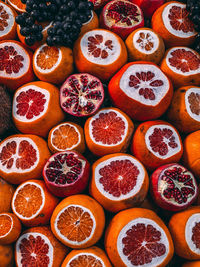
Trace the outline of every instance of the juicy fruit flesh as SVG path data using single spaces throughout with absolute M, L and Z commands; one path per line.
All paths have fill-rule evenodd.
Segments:
M 200 222 L 196 222 L 195 225 L 192 230 L 192 240 L 195 245 L 197 249 L 200 249 Z
M 101 259 L 99 258 L 95 255 L 87 253 L 80 253 L 71 259 L 68 265 L 70 267 L 91 267 L 89 266 L 96 267 L 103 267 L 105 266 L 101 263 Z
M 38 66 L 42 69 L 45 70 L 49 70 L 53 68 L 55 66 L 59 59 L 59 49 L 56 47 L 51 47 L 44 45 L 38 53 L 36 59 L 36 66 Z
M 105 46 L 102 50 L 99 46 L 98 48 L 98 44 L 100 46 L 103 41 L 103 36 L 101 35 L 96 34 L 94 37 L 92 36 L 88 38 L 88 50 L 95 58 L 102 57 L 100 58 L 104 59 L 108 57 L 108 53 L 107 50 L 112 50 L 113 46 L 112 44 L 112 40 L 108 40 L 104 42 L 104 46 Z
M 141 31 L 136 32 L 133 38 L 133 43 L 137 49 L 143 52 L 143 53 L 148 54 L 153 53 L 158 47 L 158 42 L 159 42 L 158 38 L 153 32 L 146 30 L 141 30 Z
M 2 214 L 0 216 L 0 238 L 7 234 L 8 234 L 12 227 L 12 222 L 11 218 L 8 215 Z
M 0 32 L 4 31 L 4 30 L 8 25 L 9 14 L 8 14 L 4 8 L 4 7 L 1 3 L 0 5 Z
M 186 91 L 185 96 L 185 104 L 187 112 L 191 118 L 199 122 L 200 122 L 200 88 L 195 88 L 193 87 Z

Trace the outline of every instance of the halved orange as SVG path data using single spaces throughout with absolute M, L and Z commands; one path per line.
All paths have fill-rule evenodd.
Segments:
M 85 149 L 85 142 L 83 130 L 81 126 L 72 122 L 64 122 L 60 124 L 51 129 L 48 136 L 48 146 L 52 153 L 61 152 L 68 150 L 75 150 L 81 153 L 84 153 Z
M 5 212 L 9 212 L 11 209 L 11 202 L 15 189 L 12 185 L 8 183 L 4 180 L 1 177 L 0 180 L 0 213 Z
M 25 12 L 26 4 L 24 4 L 20 1 L 22 0 L 7 0 L 7 1 L 18 13 L 22 13 Z

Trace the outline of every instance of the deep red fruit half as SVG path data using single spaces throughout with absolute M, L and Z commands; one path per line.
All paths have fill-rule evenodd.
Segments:
M 185 168 L 185 167 L 181 165 L 176 163 L 171 163 L 173 164 L 168 164 L 160 167 L 156 170 L 153 173 L 150 180 L 151 186 L 151 192 L 154 199 L 157 205 L 164 209 L 171 211 L 179 211 L 185 209 L 193 203 L 197 199 L 198 193 L 198 187 L 195 179 L 192 173 Z
M 43 176 L 46 184 L 49 190 L 56 196 L 60 197 L 64 197 L 80 193 L 86 188 L 88 181 L 90 169 L 90 165 L 88 161 L 80 153 L 73 151 L 67 151 L 63 152 L 57 153 L 51 156 L 45 165 L 43 171 Z

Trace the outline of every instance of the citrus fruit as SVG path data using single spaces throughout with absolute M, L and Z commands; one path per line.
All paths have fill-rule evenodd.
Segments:
M 182 265 L 182 267 L 199 267 L 200 265 L 200 261 L 189 261 L 191 262 L 187 262 Z
M 13 99 L 13 105 L 12 114 L 13 120 L 17 129 L 23 133 L 31 134 L 35 134 L 43 137 L 47 137 L 50 129 L 54 126 L 59 123 L 64 119 L 65 115 L 60 106 L 59 99 L 59 89 L 53 85 L 49 83 L 40 81 L 32 82 L 31 83 L 25 84 L 16 90 Z
M 143 61 L 139 61 L 137 62 L 132 62 L 125 65 L 113 76 L 108 85 L 109 94 L 114 105 L 123 111 L 127 114 L 132 118 L 136 120 L 146 120 L 155 119 L 161 116 L 167 109 L 170 104 L 172 98 L 173 92 L 173 88 L 171 83 L 167 76 L 162 72 L 158 66 L 151 62 Z
M 95 246 L 92 247 L 83 249 L 76 250 L 72 250 L 67 256 L 63 262 L 61 266 L 62 267 L 84 267 L 88 266 L 101 267 L 110 267 L 112 266 L 108 258 L 103 250 Z
M 12 209 L 14 213 L 21 221 L 25 226 L 29 227 L 48 224 L 51 216 L 54 209 L 58 203 L 58 199 L 49 192 L 46 187 L 44 181 L 36 180 L 28 180 L 17 187 L 12 199 Z
M 10 244 L 16 241 L 18 238 L 21 232 L 21 225 L 20 220 L 14 215 L 16 214 L 8 213 L 0 213 L 0 243 L 1 245 Z
M 184 86 L 190 85 L 194 85 L 199 86 L 200 84 L 200 55 L 194 50 L 190 48 L 186 47 L 175 47 L 170 49 L 169 49 L 166 53 L 164 58 L 161 63 L 161 70 L 170 78 L 174 85 L 174 86 L 178 88 Z
M 88 0 L 93 3 L 94 7 L 94 10 L 100 9 L 102 7 L 108 2 L 110 1 L 108 0 Z
M 80 35 L 80 36 L 89 31 L 94 29 L 99 28 L 99 20 L 97 14 L 93 11 L 91 11 L 92 15 L 90 19 L 86 22 L 82 24 L 81 31 L 79 35 Z
M 59 197 L 64 197 L 75 194 L 80 193 L 86 188 L 88 182 L 90 170 L 90 165 L 86 158 L 77 152 L 72 150 L 70 150 L 63 152 L 59 152 L 51 156 L 48 160 L 44 166 L 43 173 L 43 177 L 47 186 L 51 193 Z
M 84 72 L 89 73 L 97 77 L 103 81 L 105 81 L 111 78 L 115 72 L 119 69 L 126 63 L 127 59 L 127 51 L 125 45 L 120 37 L 114 33 L 110 31 L 103 29 L 96 29 L 89 31 L 79 37 L 75 43 L 73 50 L 74 60 L 76 67 L 79 72 Z
M 38 179 L 42 177 L 42 170 L 44 165 L 46 161 L 50 156 L 50 152 L 47 145 L 46 141 L 39 137 L 35 135 L 29 135 L 15 134 L 17 135 L 12 135 L 3 140 L 0 144 L 0 176 L 7 181 L 14 184 L 19 184 L 27 180 L 32 179 Z
M 3 40 L 5 41 L 0 41 L 0 85 L 1 83 L 5 85 L 9 88 L 9 89 L 14 90 L 16 89 L 23 84 L 31 81 L 35 78 L 34 77 L 32 66 L 32 53 L 27 49 L 26 49 L 24 45 L 17 41 L 11 40 Z
M 0 262 L 2 267 L 13 267 L 14 265 L 14 256 L 13 249 L 12 245 L 0 245 Z
M 156 10 L 152 17 L 152 29 L 162 36 L 161 37 L 164 39 L 165 44 L 169 47 L 178 46 L 188 46 L 192 44 L 194 42 L 196 33 L 194 29 L 194 25 L 190 19 L 188 17 L 189 13 L 186 9 L 186 4 L 174 1 L 170 1 L 169 3 L 166 3 L 160 7 Z
M 125 42 L 127 48 L 129 61 L 150 61 L 156 64 L 159 64 L 161 60 L 164 56 L 165 50 L 165 46 L 162 37 L 151 29 L 149 28 L 141 28 L 134 30 L 127 38 Z
M 84 248 L 89 247 L 95 244 L 99 240 L 102 235 L 105 223 L 105 217 L 103 209 L 97 201 L 90 197 L 82 194 L 83 195 L 78 195 L 70 196 L 61 201 L 55 209 L 52 215 L 51 220 L 51 229 L 55 236 L 64 244 L 72 248 Z
M 133 136 L 131 148 L 134 156 L 143 163 L 145 167 L 149 170 L 153 170 L 165 164 L 177 162 L 179 161 L 182 155 L 183 151 L 183 147 L 181 138 L 178 132 L 172 125 L 167 122 L 160 120 L 155 121 L 147 121 L 139 125 L 135 132 Z
M 172 100 L 170 107 L 168 111 L 168 118 L 171 123 L 180 131 L 186 133 L 194 132 L 195 131 L 200 130 L 200 87 L 190 86 L 183 86 L 175 91 Z
M 21 0 L 7 0 L 8 4 L 9 4 L 19 13 L 21 13 L 25 12 L 26 5 L 21 2 Z
M 117 212 L 123 209 L 129 208 L 140 205 L 144 200 L 147 194 L 148 190 L 149 180 L 148 175 L 145 169 L 141 163 L 137 159 L 130 155 L 122 153 L 113 154 L 107 155 L 99 159 L 93 164 L 92 169 L 92 178 L 90 182 L 90 194 L 107 210 L 113 212 Z
M 0 213 L 5 212 L 9 212 L 11 209 L 11 202 L 15 189 L 12 185 L 8 183 L 4 180 L 1 177 L 0 180 Z
M 75 123 L 71 122 L 64 122 L 52 128 L 49 133 L 48 138 L 48 146 L 52 153 L 61 152 L 68 150 L 74 150 L 79 152 L 82 153 L 85 151 L 85 140 L 83 130 L 81 126 Z
M 86 142 L 89 149 L 92 153 L 98 156 L 120 152 L 125 152 L 130 142 L 131 137 L 133 132 L 134 126 L 132 122 L 128 116 L 120 110 L 116 108 L 106 108 L 102 109 L 95 114 L 86 121 L 84 128 Z
M 141 8 L 145 16 L 145 17 L 150 18 L 151 18 L 156 9 L 157 9 L 162 5 L 164 4 L 165 0 L 133 0 L 133 2 Z
M 114 216 L 109 225 L 105 237 L 105 245 L 106 251 L 113 265 L 118 267 L 135 266 L 153 267 L 157 266 L 161 267 L 165 267 L 171 259 L 173 255 L 174 249 L 173 244 L 170 233 L 165 225 L 161 219 L 152 211 L 147 209 L 137 208 L 131 208 L 120 212 Z
M 44 226 L 36 227 L 30 228 L 24 232 L 16 242 L 15 251 L 15 257 L 16 267 L 36 266 L 47 267 L 51 266 L 54 267 L 60 267 L 62 262 L 65 257 L 67 252 L 68 252 L 68 248 L 59 242 L 52 233 L 50 227 Z
M 67 76 L 69 76 L 73 71 L 73 58 L 72 51 L 70 48 L 62 46 L 63 47 L 51 47 L 46 44 L 44 44 L 37 48 L 38 49 L 34 52 L 33 59 L 33 69 L 35 73 L 35 74 L 40 80 L 52 83 L 58 84 L 63 83 Z
M 3 40 L 8 40 L 15 39 L 16 37 L 16 25 L 15 18 L 17 14 L 16 13 L 10 6 L 5 3 L 1 1 L 0 2 L 0 41 Z
M 174 244 L 175 252 L 178 255 L 189 260 L 199 260 L 200 258 L 200 246 L 199 242 L 200 228 L 200 206 L 195 206 L 197 207 L 192 207 L 180 212 L 173 215 L 172 216 L 169 222 L 169 229 L 171 233 Z

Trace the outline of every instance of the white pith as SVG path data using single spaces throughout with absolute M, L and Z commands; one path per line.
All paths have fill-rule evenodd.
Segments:
M 151 263 L 140 265 L 138 265 L 137 266 L 137 267 L 151 267 L 160 266 L 166 258 L 168 256 L 169 250 L 169 241 L 165 232 L 156 222 L 150 219 L 140 217 L 133 220 L 129 219 L 132 220 L 126 225 L 122 228 L 118 236 L 117 241 L 117 249 L 121 259 L 125 265 L 126 267 L 136 266 L 132 264 L 128 259 L 128 257 L 124 255 L 123 250 L 124 246 L 122 242 L 122 239 L 126 236 L 126 232 L 134 225 L 139 224 L 141 223 L 146 225 L 147 226 L 149 224 L 153 226 L 157 230 L 161 233 L 161 236 L 160 241 L 157 242 L 165 245 L 166 249 L 166 251 L 164 255 L 152 259 Z
M 129 97 L 136 101 L 148 106 L 155 106 L 165 97 L 169 90 L 169 82 L 167 77 L 166 76 L 158 67 L 151 64 L 143 64 L 137 63 L 139 64 L 134 64 L 128 67 L 121 77 L 119 85 L 122 91 Z M 138 72 L 147 72 L 149 71 L 153 72 L 156 76 L 149 81 L 141 81 L 141 79 L 139 84 L 137 85 L 141 86 L 137 89 L 134 88 L 129 86 L 130 78 L 131 75 L 135 75 Z M 153 90 L 153 91 L 155 95 L 155 100 L 145 99 L 143 95 L 139 95 L 139 92 L 140 88 L 144 88 L 147 87 L 152 89 L 153 87 L 148 84 L 155 80 L 162 80 L 163 84 L 162 86 L 156 87 L 154 87 L 159 89 Z
M 59 66 L 62 59 L 62 55 L 61 51 L 59 47 L 57 47 L 58 51 L 58 59 L 56 63 L 57 64 L 54 64 L 52 68 L 48 69 L 44 69 L 40 68 L 40 67 L 37 63 L 37 58 L 38 56 L 42 51 L 44 47 L 48 47 L 47 44 L 45 44 L 39 47 L 34 55 L 33 59 L 34 63 L 33 63 L 35 67 L 39 72 L 44 73 L 51 73 L 53 71 Z M 46 56 L 48 58 L 49 58 L 47 54 Z
M 7 74 L 4 69 L 4 71 L 0 71 L 0 77 L 11 78 L 9 77 L 16 78 L 17 78 L 21 76 L 27 72 L 30 66 L 30 61 L 28 53 L 26 52 L 24 48 L 16 43 L 15 43 L 11 41 L 4 41 L 4 42 L 0 44 L 0 48 L 4 48 L 6 46 L 12 46 L 17 52 L 17 54 L 23 56 L 24 60 L 22 61 L 23 67 L 21 68 L 20 69 L 18 73 L 16 73 L 12 72 L 11 74 Z
M 57 150 L 58 148 L 59 147 L 57 147 L 53 144 L 54 132 L 60 128 L 60 127 L 68 125 L 71 127 L 73 127 L 76 132 L 78 135 L 78 142 L 70 147 L 66 148 L 69 150 L 70 148 L 70 150 L 76 147 L 80 144 L 81 140 L 81 136 L 80 133 L 77 128 L 73 125 L 67 122 L 68 123 L 63 123 L 59 125 L 52 131 L 50 139 L 50 142 L 53 147 L 53 148 Z M 65 151 L 65 149 L 61 149 L 59 148 L 59 151 Z M 65 138 L 65 136 L 62 137 Z
M 127 135 L 128 129 L 128 122 L 124 116 L 119 112 L 111 108 L 106 110 L 102 110 L 95 114 L 91 119 L 89 123 L 89 135 L 90 137 L 94 143 L 105 147 L 113 147 L 118 145 L 124 142 L 125 139 Z M 123 121 L 125 125 L 125 128 L 124 133 L 125 134 L 121 135 L 121 141 L 115 144 L 104 144 L 103 142 L 99 142 L 94 139 L 92 131 L 93 129 L 92 122 L 97 119 L 98 119 L 100 114 L 103 113 L 108 113 L 112 112 L 116 113 L 118 117 L 120 117 Z
M 194 226 L 195 228 L 195 224 L 200 222 L 200 213 L 196 213 L 192 215 L 188 218 L 185 228 L 185 239 L 187 244 L 192 252 L 196 254 L 200 255 L 200 249 L 196 247 L 196 246 L 192 240 L 192 234 L 193 236 L 192 230 Z
M 85 25 L 89 24 L 92 20 L 94 16 L 94 11 L 92 9 L 91 14 L 91 18 L 86 22 L 82 24 L 82 26 Z
M 5 36 L 3 35 L 9 34 L 7 33 L 11 31 L 9 30 L 13 27 L 15 20 L 14 14 L 10 8 L 3 3 L 1 1 L 0 6 L 3 6 L 3 11 L 4 9 L 9 16 L 8 20 L 7 18 L 6 21 L 8 24 L 8 26 L 4 27 L 3 31 L 0 31 L 0 36 Z M 0 19 L 1 17 L 1 10 L 0 12 Z
M 2 213 L 1 212 L 0 217 L 2 216 L 6 216 L 9 217 L 11 221 L 11 225 L 9 230 L 5 235 L 1 235 L 0 238 L 1 241 L 1 238 L 3 238 L 8 235 L 9 235 L 9 234 L 13 228 L 13 221 L 12 217 L 8 214 L 4 213 Z
M 8 173 L 24 173 L 29 172 L 36 168 L 39 162 L 40 158 L 38 148 L 34 141 L 31 139 L 27 137 L 11 137 L 0 144 L 0 153 L 2 152 L 2 148 L 8 143 L 12 142 L 13 140 L 16 144 L 16 154 L 12 155 L 12 157 L 14 160 L 12 167 L 13 168 L 8 169 L 5 164 L 5 166 L 3 166 L 1 160 L 0 161 L 0 168 L 3 172 Z M 34 165 L 27 169 L 23 170 L 20 168 L 21 169 L 17 169 L 16 164 L 16 159 L 21 157 L 18 154 L 19 145 L 21 141 L 26 141 L 30 144 L 32 145 L 32 146 L 36 151 L 37 160 L 34 163 Z
M 12 113 L 15 118 L 16 119 L 20 121 L 30 123 L 36 120 L 37 120 L 45 114 L 48 108 L 49 104 L 50 97 L 50 93 L 46 90 L 40 87 L 33 85 L 29 85 L 22 88 L 15 93 L 13 100 L 13 104 Z M 25 113 L 25 116 L 18 115 L 17 112 L 18 109 L 17 106 L 18 103 L 16 99 L 22 92 L 26 92 L 30 89 L 32 89 L 38 92 L 41 92 L 45 97 L 44 99 L 46 100 L 45 104 L 42 106 L 44 106 L 44 110 L 37 116 L 33 115 L 35 116 L 31 119 L 27 119 Z M 30 103 L 30 105 L 32 101 L 31 99 Z
M 94 216 L 90 210 L 83 206 L 79 205 L 71 204 L 73 205 L 69 205 L 62 209 L 58 214 L 55 219 L 55 223 L 54 224 L 55 230 L 60 239 L 63 240 L 68 243 L 72 245 L 81 245 L 87 243 L 92 237 L 93 236 L 96 229 L 96 221 Z M 92 218 L 93 223 L 93 227 L 89 237 L 88 237 L 82 241 L 81 242 L 75 241 L 70 240 L 60 232 L 57 225 L 59 220 L 60 215 L 62 215 L 65 211 L 66 210 L 70 208 L 71 207 L 77 207 L 81 209 L 85 212 L 89 213 L 91 220 Z
M 167 52 L 166 57 L 166 63 L 169 68 L 170 69 L 174 72 L 180 74 L 184 76 L 188 76 L 198 74 L 200 75 L 200 67 L 195 70 L 191 70 L 188 72 L 183 72 L 170 64 L 169 59 L 170 58 L 172 57 L 171 53 L 176 50 L 181 49 L 183 49 L 187 51 L 191 51 L 194 54 L 199 58 L 200 58 L 199 54 L 197 52 L 196 54 L 194 50 L 193 50 L 188 47 L 176 47 L 172 48 Z
M 84 252 L 85 253 L 81 252 L 80 253 L 72 257 L 69 262 L 64 266 L 67 267 L 71 267 L 71 265 L 70 265 L 72 261 L 80 256 L 86 256 L 84 255 L 94 257 L 95 259 L 101 262 L 102 266 L 102 267 L 106 267 L 106 266 L 102 260 L 101 258 L 96 255 L 92 253 Z M 92 267 L 94 265 L 90 266 Z
M 170 33 L 180 38 L 188 38 L 195 35 L 196 33 L 195 31 L 189 32 L 186 33 L 181 30 L 176 30 L 171 26 L 169 17 L 168 17 L 170 10 L 173 6 L 180 7 L 183 9 L 187 8 L 186 7 L 186 5 L 181 3 L 169 3 L 163 10 L 162 15 L 162 19 L 165 26 Z
M 47 254 L 46 254 L 49 258 L 49 262 L 48 267 L 53 267 L 53 261 L 54 249 L 49 239 L 44 235 L 40 233 L 34 232 L 29 232 L 31 233 L 26 233 L 21 235 L 17 241 L 16 244 L 16 256 L 17 266 L 22 266 L 21 261 L 23 258 L 21 254 L 20 248 L 20 244 L 21 242 L 24 238 L 28 240 L 30 236 L 33 236 L 35 238 L 39 236 L 45 241 L 45 244 L 48 244 L 49 248 L 49 250 Z
M 104 65 L 104 66 L 107 65 L 114 63 L 119 57 L 121 53 L 122 48 L 121 45 L 115 35 L 111 32 L 105 31 L 106 30 L 96 29 L 98 30 L 93 30 L 86 33 L 82 36 L 80 43 L 80 47 L 83 54 L 86 59 L 90 62 L 95 64 Z M 98 48 L 105 49 L 108 53 L 108 57 L 104 59 L 100 58 L 102 57 L 95 58 L 92 54 L 92 52 L 89 52 L 88 49 L 88 37 L 94 37 L 96 34 L 104 36 L 103 37 L 103 43 L 102 43 L 99 45 L 97 45 Z M 104 44 L 107 40 L 111 40 L 112 42 L 113 48 L 112 50 L 108 49 L 107 48 Z
M 137 50 L 144 54 L 148 54 L 149 55 L 155 53 L 155 52 L 159 47 L 159 41 L 158 37 L 153 31 L 149 30 L 138 30 L 133 36 L 132 43 L 133 41 L 133 44 Z M 142 48 L 140 44 L 143 43 L 144 45 L 149 42 L 146 41 L 149 41 L 153 43 L 154 44 L 153 48 L 149 51 L 147 51 L 143 46 Z M 140 34 L 143 33 L 145 34 L 145 39 L 140 43 L 139 43 L 136 41 L 140 39 Z M 147 40 L 147 34 L 151 35 L 150 36 Z
M 39 184 L 32 182 L 27 182 L 19 186 L 18 187 L 14 193 L 12 200 L 12 208 L 14 212 L 20 219 L 26 220 L 30 221 L 29 220 L 37 217 L 43 208 L 45 203 L 45 195 L 43 189 Z M 23 216 L 19 213 L 17 211 L 15 207 L 15 203 L 16 197 L 19 193 L 19 189 L 20 190 L 25 186 L 27 185 L 33 185 L 38 188 L 40 189 L 40 191 L 42 198 L 42 204 L 36 213 L 34 214 L 30 217 L 25 217 Z M 28 200 L 27 201 L 28 203 Z
M 185 96 L 185 104 L 187 112 L 190 116 L 193 119 L 199 122 L 200 122 L 200 114 L 198 115 L 197 115 L 191 111 L 190 106 L 190 104 L 188 100 L 189 95 L 192 93 L 198 94 L 200 97 L 200 88 L 196 88 L 198 87 L 194 88 L 191 88 L 186 91 Z M 200 107 L 200 102 L 199 104 L 199 109 Z
M 151 126 L 147 131 L 145 135 L 145 141 L 147 148 L 152 154 L 161 159 L 166 159 L 171 157 L 181 151 L 181 145 L 179 137 L 177 133 L 174 129 L 174 128 L 168 125 L 153 125 L 155 126 Z M 167 154 L 163 156 L 159 155 L 159 153 L 153 151 L 152 146 L 151 148 L 150 144 L 149 135 L 150 137 L 153 133 L 155 128 L 164 129 L 164 128 L 169 129 L 173 132 L 173 136 L 175 137 L 174 141 L 178 146 L 176 148 L 172 148 L 167 144 L 168 148 L 168 152 Z M 166 139 L 167 143 L 169 141 L 169 139 Z M 163 141 L 165 141 L 165 136 L 164 139 Z
M 95 169 L 95 184 L 101 194 L 105 197 L 109 199 L 114 201 L 118 201 L 126 199 L 128 199 L 133 196 L 137 194 L 140 191 L 144 181 L 145 176 L 145 172 L 143 167 L 140 162 L 133 158 L 133 157 L 127 155 L 125 156 L 116 156 L 106 160 L 98 164 Z M 105 191 L 102 184 L 98 181 L 101 177 L 100 173 L 99 175 L 99 170 L 107 165 L 109 165 L 112 161 L 116 161 L 119 160 L 129 160 L 138 168 L 139 172 L 138 177 L 137 175 L 137 180 L 136 184 L 132 190 L 128 193 L 124 195 L 123 193 L 120 197 L 116 197 L 111 194 L 110 193 Z

